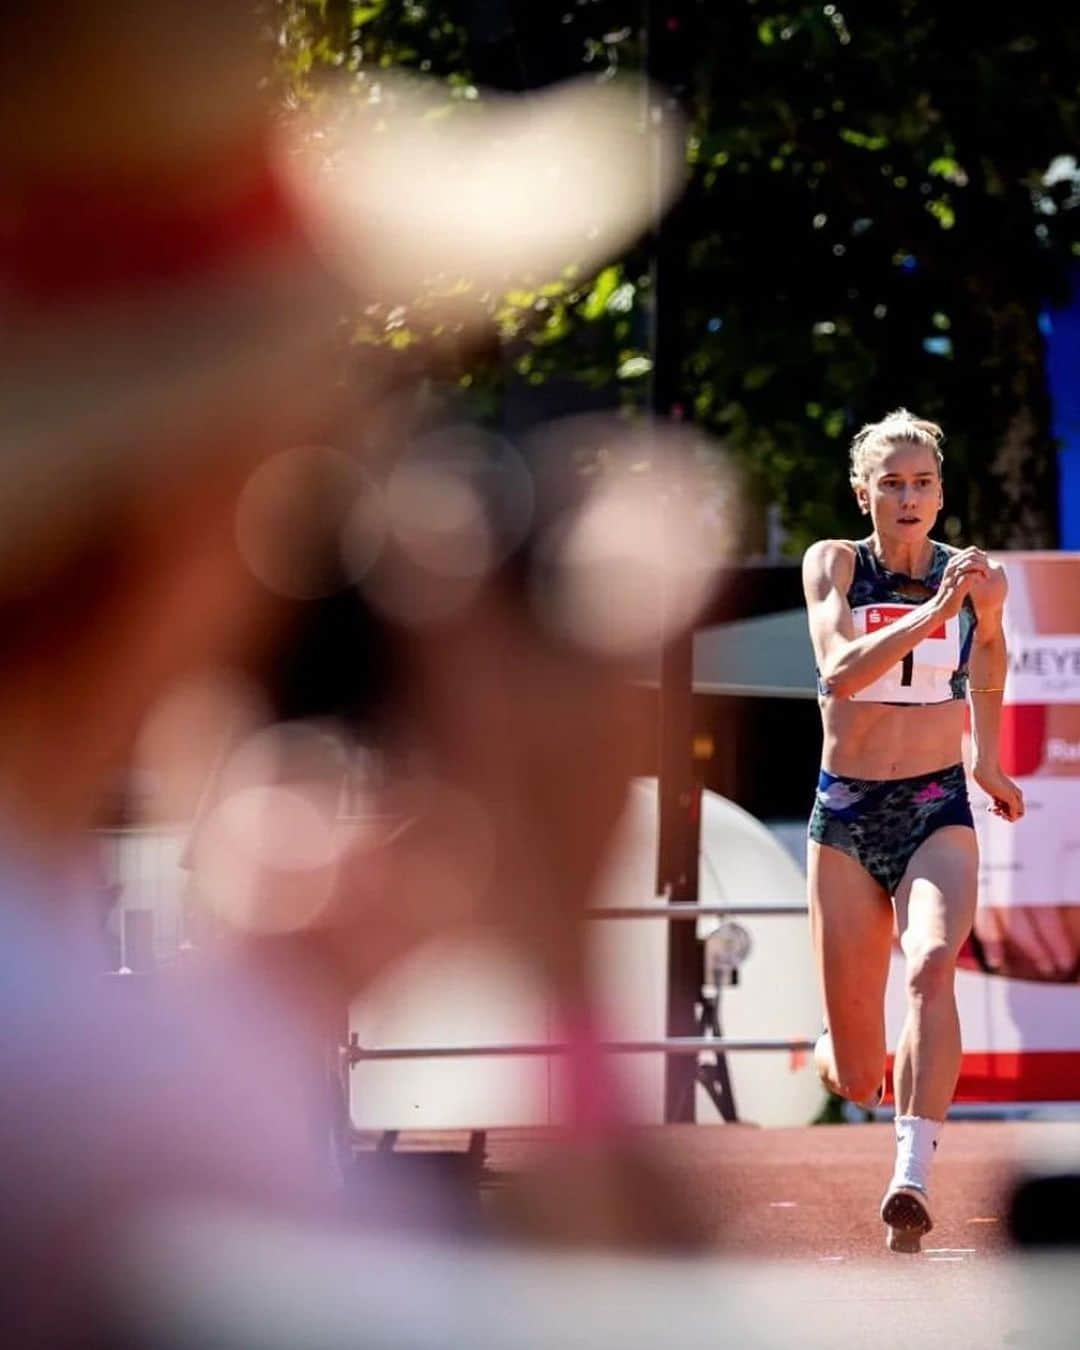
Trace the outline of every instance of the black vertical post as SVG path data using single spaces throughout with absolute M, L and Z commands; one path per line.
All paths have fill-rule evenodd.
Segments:
M 700 789 L 692 761 L 692 635 L 684 634 L 669 643 L 662 656 L 660 702 L 659 829 L 657 887 L 674 904 L 697 903 L 700 842 Z M 680 922 L 668 924 L 667 999 L 667 1035 L 688 1036 L 697 1033 L 696 1005 L 700 997 L 703 973 L 701 948 L 694 923 Z M 667 1057 L 665 1077 L 665 1122 L 691 1122 L 694 1118 L 694 1088 L 697 1066 L 692 1056 Z
M 659 720 L 659 833 L 657 892 L 667 893 L 670 903 L 697 903 L 700 841 L 700 790 L 693 763 L 693 635 L 689 632 L 673 634 L 662 654 Z M 654 234 L 651 410 L 658 419 L 681 417 L 681 374 L 683 346 L 679 317 L 685 252 L 681 240 L 683 211 L 678 205 L 662 219 L 658 194 Z M 682 115 L 681 104 L 686 85 L 689 35 L 686 28 L 689 6 L 676 0 L 646 0 L 646 49 L 649 74 L 661 89 L 657 131 Z M 667 1035 L 686 1036 L 696 1033 L 696 1007 L 702 984 L 702 956 L 694 924 L 681 922 L 668 925 L 668 966 Z M 694 1118 L 694 1092 L 697 1066 L 692 1056 L 667 1056 L 665 1076 L 665 1122 L 691 1122 Z M 653 181 L 658 184 L 667 176 L 660 155 L 683 152 L 681 141 L 672 152 L 659 134 L 651 138 Z

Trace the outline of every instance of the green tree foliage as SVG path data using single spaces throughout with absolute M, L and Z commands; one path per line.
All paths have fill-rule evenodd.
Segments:
M 959 6 L 892 0 L 887 3 L 788 7 L 749 3 L 712 6 L 705 21 L 711 58 L 697 69 L 693 100 L 699 117 L 691 152 L 697 167 L 693 219 L 687 226 L 694 284 L 686 288 L 687 380 L 699 418 L 723 431 L 752 458 L 767 494 L 779 500 L 800 540 L 835 529 L 846 506 L 844 445 L 856 426 L 902 403 L 942 423 L 947 433 L 947 495 L 955 533 L 1003 547 L 1053 543 L 1054 479 L 1038 313 L 1045 303 L 1063 300 L 1080 239 L 1080 178 L 1060 158 L 1077 146 L 1079 34 L 1039 1 L 974 17 Z
M 691 115 L 691 188 L 672 225 L 683 267 L 676 295 L 683 403 L 696 421 L 722 438 L 745 464 L 759 500 L 780 502 L 794 549 L 816 536 L 856 529 L 846 478 L 846 445 L 856 427 L 903 403 L 946 429 L 947 532 L 997 547 L 1047 546 L 1055 542 L 1054 448 L 1050 434 L 1039 315 L 1047 305 L 1065 303 L 1080 253 L 1080 172 L 1072 155 L 1080 141 L 1080 28 L 1060 20 L 1047 0 L 978 14 L 935 0 L 878 0 L 836 5 L 779 5 L 768 0 L 653 0 L 653 29 L 667 45 L 664 68 L 686 72 L 681 94 Z M 644 4 L 464 0 L 356 5 L 281 0 L 273 8 L 291 100 L 312 96 L 319 70 L 361 81 L 381 64 L 410 64 L 445 78 L 450 98 L 492 83 L 518 89 L 589 69 L 601 77 L 645 61 Z M 492 305 L 505 350 L 522 379 L 538 382 L 566 374 L 643 399 L 650 374 L 648 252 L 643 248 L 592 278 L 552 278 Z

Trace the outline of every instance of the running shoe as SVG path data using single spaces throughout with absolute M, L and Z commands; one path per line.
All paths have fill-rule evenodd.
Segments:
M 889 1249 L 896 1252 L 917 1253 L 921 1246 L 921 1238 L 933 1229 L 933 1221 L 929 1210 L 927 1193 L 921 1187 L 892 1183 L 887 1191 L 881 1205 L 881 1218 L 887 1229 L 886 1242 Z

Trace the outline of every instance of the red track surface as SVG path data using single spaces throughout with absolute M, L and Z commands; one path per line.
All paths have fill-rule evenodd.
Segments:
M 878 1207 L 892 1168 L 894 1149 L 892 1125 L 877 1123 L 766 1130 L 748 1126 L 664 1126 L 641 1132 L 698 1203 L 716 1251 L 731 1255 L 818 1260 L 872 1258 L 911 1264 L 912 1259 L 886 1253 Z M 936 1227 L 925 1241 L 921 1262 L 959 1256 L 965 1261 L 1007 1250 L 1006 1207 L 1011 1183 L 1033 1151 L 1067 1137 L 1075 1126 L 989 1122 L 948 1123 L 933 1173 L 932 1204 Z M 518 1172 L 537 1165 L 559 1142 L 533 1133 L 496 1130 L 488 1136 L 488 1169 L 496 1174 Z
M 990 1122 L 948 1123 L 935 1165 L 931 1196 L 936 1225 L 917 1256 L 888 1253 L 877 1209 L 894 1160 L 893 1128 L 888 1122 L 769 1130 L 748 1126 L 662 1126 L 640 1130 L 641 1142 L 657 1155 L 674 1191 L 687 1194 L 704 1221 L 709 1250 L 689 1259 L 623 1267 L 618 1281 L 581 1315 L 601 1327 L 624 1311 L 622 1330 L 580 1341 L 590 1349 L 642 1342 L 636 1335 L 670 1294 L 670 1347 L 731 1346 L 738 1350 L 939 1350 L 1074 1350 L 1080 1307 L 1075 1255 L 1029 1256 L 1010 1249 L 1007 1222 L 1011 1185 L 1031 1165 L 1078 1167 L 1080 1132 L 1074 1123 Z M 538 1170 L 541 1177 L 559 1178 L 559 1151 L 567 1145 L 551 1132 L 500 1130 L 489 1132 L 481 1190 L 498 1190 L 506 1180 Z M 468 1135 L 401 1135 L 396 1152 L 463 1152 Z M 564 1300 L 562 1283 L 586 1256 L 582 1252 L 553 1267 L 551 1298 Z M 575 1200 L 555 1183 L 554 1205 Z

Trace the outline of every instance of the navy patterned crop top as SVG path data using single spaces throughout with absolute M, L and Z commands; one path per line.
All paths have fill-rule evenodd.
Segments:
M 978 617 L 969 596 L 965 598 L 960 614 L 943 622 L 927 636 L 897 665 L 852 696 L 850 700 L 895 705 L 928 705 L 966 698 L 969 659 Z M 846 596 L 855 621 L 856 637 L 874 632 L 910 612 L 937 591 L 951 551 L 946 545 L 932 541 L 933 555 L 928 573 L 921 579 L 887 569 L 874 554 L 868 541 L 855 542 L 855 570 Z M 829 694 L 818 673 L 818 690 L 821 695 Z

